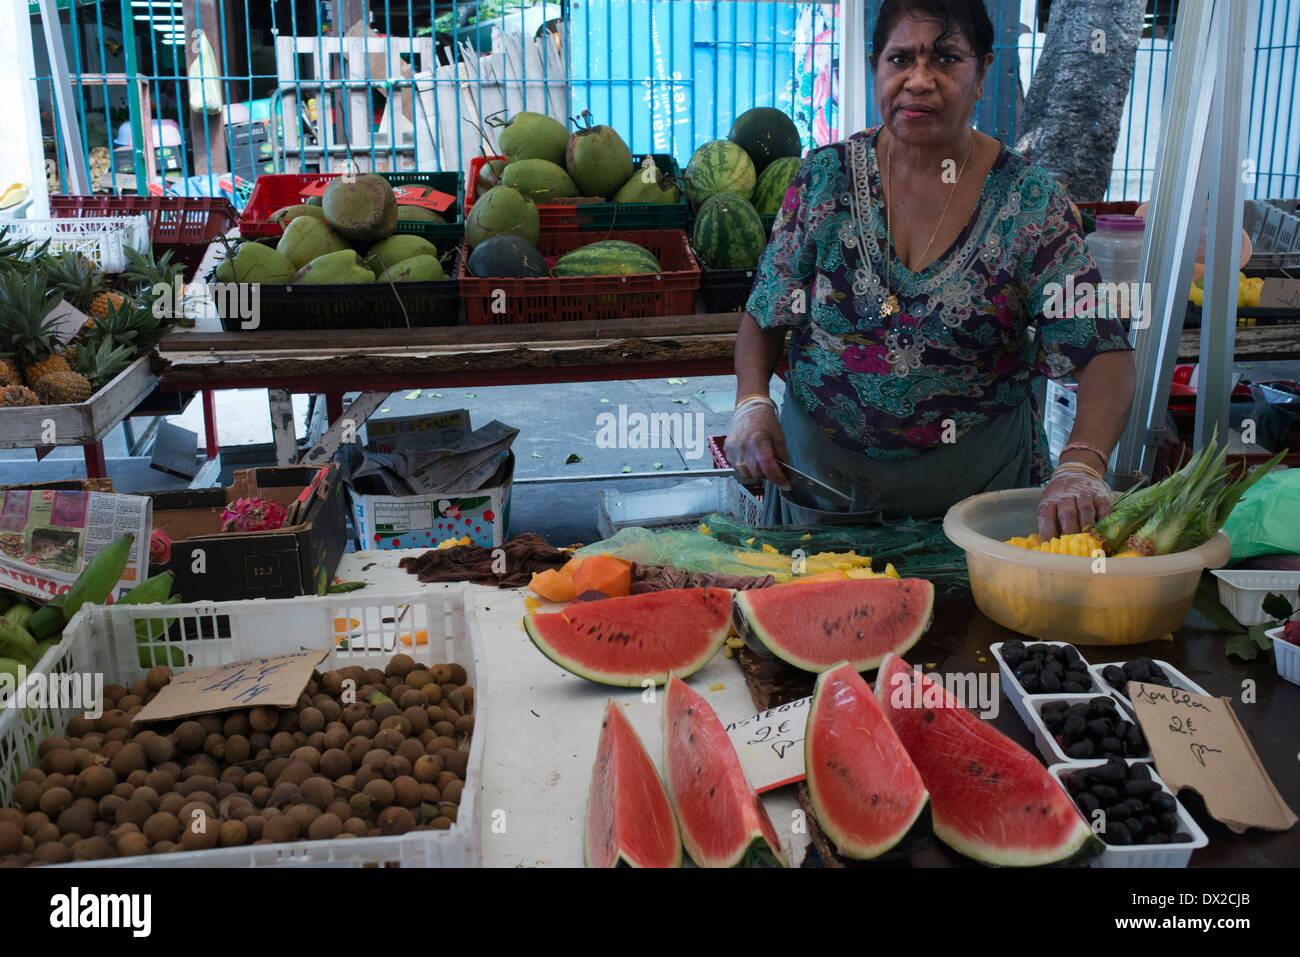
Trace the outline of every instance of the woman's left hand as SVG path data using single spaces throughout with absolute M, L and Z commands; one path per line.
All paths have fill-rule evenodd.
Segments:
M 1111 512 L 1111 490 L 1104 481 L 1081 469 L 1070 469 L 1056 472 L 1044 487 L 1037 515 L 1039 537 L 1045 541 L 1059 534 L 1075 534 Z

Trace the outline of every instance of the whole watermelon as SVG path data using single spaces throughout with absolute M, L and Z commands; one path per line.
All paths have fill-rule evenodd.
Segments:
M 619 240 L 603 240 L 580 247 L 560 257 L 552 267 L 552 275 L 557 277 L 580 276 L 637 275 L 658 273 L 662 271 L 659 263 L 655 256 L 643 247 L 633 243 Z
M 757 107 L 747 111 L 736 118 L 728 135 L 729 140 L 744 149 L 753 162 L 757 173 L 761 174 L 769 164 L 781 157 L 798 156 L 802 153 L 802 143 L 795 125 L 789 117 L 779 110 L 769 107 Z
M 773 216 L 779 211 L 787 192 L 801 165 L 801 159 L 796 156 L 779 158 L 773 162 L 759 175 L 752 199 L 752 203 L 760 216 Z
M 746 200 L 751 197 L 756 183 L 756 175 L 753 163 L 747 153 L 739 146 L 727 140 L 717 140 L 705 144 L 695 151 L 686 169 L 686 179 L 689 196 L 697 208 L 710 197 L 723 192 L 731 192 Z
M 545 259 L 535 246 L 519 236 L 508 233 L 487 238 L 474 247 L 467 264 L 470 273 L 478 277 L 532 278 L 545 276 L 547 272 Z
M 746 199 L 734 193 L 721 193 L 706 200 L 698 209 L 691 243 L 701 261 L 711 269 L 755 269 L 767 244 L 766 233 L 759 215 Z

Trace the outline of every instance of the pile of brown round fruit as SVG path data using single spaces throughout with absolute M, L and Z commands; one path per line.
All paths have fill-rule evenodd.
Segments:
M 39 766 L 25 771 L 12 792 L 12 807 L 0 809 L 0 866 L 18 866 L 297 841 L 399 835 L 419 829 L 449 829 L 456 821 L 466 777 L 475 696 L 464 668 L 458 664 L 418 665 L 409 655 L 397 654 L 383 671 L 352 666 L 313 675 L 295 707 L 233 710 L 133 730 L 130 719 L 172 678 L 171 669 L 159 665 L 129 688 L 106 685 L 104 714 L 97 719 L 74 715 L 64 737 L 47 737 L 38 747 Z

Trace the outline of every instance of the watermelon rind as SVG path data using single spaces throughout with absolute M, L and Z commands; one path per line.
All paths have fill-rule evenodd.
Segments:
M 871 689 L 847 662 L 842 661 L 818 676 L 808 714 L 804 740 L 806 784 L 817 821 L 842 856 L 860 860 L 876 859 L 904 845 L 909 852 L 924 842 L 931 826 L 928 794 L 920 776 Z M 872 810 L 864 816 L 861 807 L 833 808 L 828 804 L 836 777 L 861 784 L 861 792 L 851 788 L 854 804 L 870 792 Z M 818 724 L 824 731 L 828 721 L 844 742 L 837 752 L 850 758 L 833 766 L 823 763 L 835 754 L 816 754 Z M 887 827 L 890 806 L 907 808 L 906 815 L 892 829 L 879 831 L 875 840 L 863 840 L 859 832 L 865 827 Z M 882 772 L 877 779 L 862 778 L 873 770 Z M 856 723 L 864 718 L 875 719 L 875 725 Z M 855 761 L 865 762 L 867 766 L 845 767 Z M 823 773 L 831 777 L 824 785 L 821 781 Z M 881 766 L 869 767 L 873 759 Z
M 584 859 L 588 867 L 680 867 L 682 863 L 680 832 L 666 790 L 643 742 L 614 699 L 609 699 L 593 765 L 584 832 Z M 612 818 L 609 834 L 605 835 L 606 846 L 599 845 L 600 804 L 601 800 L 616 802 L 608 811 Z M 629 827 L 649 830 L 639 841 L 625 831 Z M 657 858 L 645 856 L 656 849 L 665 852 Z M 609 762 L 618 761 L 618 765 L 611 768 L 601 763 L 603 758 Z M 621 747 L 621 753 L 612 753 L 616 747 Z
M 809 647 L 816 647 L 826 642 L 825 608 L 832 601 L 849 594 L 859 601 L 889 599 L 892 592 L 917 590 L 918 607 L 911 620 L 898 626 L 898 634 L 889 647 L 850 656 L 828 649 L 823 656 L 815 658 L 794 649 L 788 643 L 793 636 L 763 623 L 761 612 L 754 604 L 775 600 L 775 596 L 764 595 L 767 589 L 738 591 L 734 599 L 733 620 L 737 632 L 747 645 L 764 657 L 775 658 L 803 671 L 819 674 L 844 659 L 859 673 L 875 669 L 889 652 L 900 655 L 914 646 L 924 634 L 932 621 L 934 591 L 932 583 L 923 579 L 882 579 L 850 579 L 802 584 L 797 590 L 781 594 L 781 603 L 788 607 L 797 606 L 807 611 L 796 616 L 809 628 Z
M 802 161 L 800 157 L 783 157 L 776 160 L 763 171 L 758 177 L 751 203 L 760 216 L 775 215 L 780 209 L 791 184 L 799 171 Z
M 987 865 L 1013 867 L 1070 866 L 1084 863 L 1104 851 L 1105 843 L 1095 834 L 1058 781 L 1031 754 L 965 709 L 942 686 L 944 708 L 931 709 L 932 713 L 949 712 L 949 727 L 937 728 L 938 720 L 927 720 L 924 725 L 955 748 L 953 767 L 1023 755 L 1018 768 L 1009 767 L 995 771 L 992 777 L 1012 781 L 1017 769 L 1040 780 L 1041 792 L 1030 797 L 1009 794 L 1017 808 L 1026 800 L 1047 800 L 1042 815 L 1049 818 L 1053 809 L 1075 822 L 1057 841 L 1034 847 L 1007 839 L 1014 822 L 1005 818 L 1006 807 L 988 806 L 968 815 L 981 823 L 986 833 L 985 840 L 975 840 L 955 828 L 949 821 L 948 806 L 950 799 L 972 800 L 979 793 L 966 781 L 959 787 L 946 788 L 933 772 L 925 782 L 930 794 L 934 835 L 962 855 Z M 890 654 L 881 663 L 874 689 L 877 697 L 924 777 L 933 751 L 928 750 L 924 742 L 909 741 L 906 729 L 896 720 L 897 709 L 890 699 L 896 673 L 913 671 L 903 658 Z M 964 726 L 966 740 L 954 746 Z M 981 745 L 989 757 L 979 753 Z M 922 676 L 922 683 L 932 680 Z
M 701 588 L 672 590 L 573 604 L 556 613 L 532 613 L 524 617 L 523 625 L 530 639 L 539 650 L 563 669 L 591 681 L 615 687 L 643 687 L 648 680 L 660 686 L 667 683 L 670 671 L 685 676 L 695 673 L 712 659 L 723 645 L 730 629 L 725 611 L 714 616 L 716 620 L 702 627 L 703 635 L 698 652 L 675 659 L 659 668 L 631 660 L 631 637 L 622 632 L 617 636 L 625 653 L 621 669 L 599 668 L 579 660 L 579 654 L 593 638 L 593 633 L 576 634 L 574 629 L 560 626 L 569 613 L 582 618 L 585 609 L 603 606 L 600 614 L 626 612 L 651 637 L 656 634 L 680 635 L 685 624 L 690 623 L 692 614 L 713 613 L 713 605 L 730 604 L 731 593 L 728 589 Z M 663 607 L 653 617 L 644 611 L 645 602 L 636 601 L 654 595 Z M 561 641 L 572 643 L 570 654 L 560 647 Z M 594 640 L 599 641 L 602 636 L 595 633 Z
M 687 854 L 698 867 L 786 867 L 784 852 L 762 801 L 747 780 L 734 747 L 720 720 L 706 701 L 675 674 L 670 677 L 661 713 L 664 753 L 664 779 Z M 705 846 L 706 840 L 713 845 L 712 850 Z

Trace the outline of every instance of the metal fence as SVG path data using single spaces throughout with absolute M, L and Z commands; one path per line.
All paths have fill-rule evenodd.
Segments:
M 529 108 L 565 119 L 584 113 L 619 130 L 634 152 L 668 152 L 684 162 L 700 143 L 726 135 L 733 117 L 755 105 L 772 105 L 792 115 L 808 147 L 843 137 L 838 83 L 870 84 L 870 77 L 841 77 L 846 11 L 861 11 L 868 40 L 880 0 L 856 3 L 688 2 L 684 0 L 387 0 L 58 0 L 77 123 L 87 156 L 69 157 L 61 142 L 48 59 L 35 27 L 37 76 L 52 193 L 66 191 L 69 162 L 88 162 L 92 188 L 117 192 L 227 193 L 238 202 L 260 172 L 346 168 L 458 170 L 495 145 L 494 117 Z M 1300 195 L 1300 117 L 1295 87 L 1300 48 L 1300 0 L 1262 0 L 1250 113 L 1251 196 Z M 1108 199 L 1148 199 L 1168 72 L 1176 0 L 1151 0 L 1115 156 Z M 1018 114 L 1042 47 L 1037 0 L 985 0 L 995 26 L 997 62 L 976 116 L 977 127 L 1014 141 Z M 212 59 L 194 40 L 200 25 Z M 205 65 L 203 78 L 193 78 L 195 60 Z M 879 121 L 868 99 L 867 121 Z

